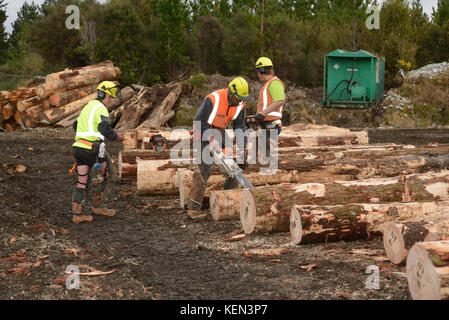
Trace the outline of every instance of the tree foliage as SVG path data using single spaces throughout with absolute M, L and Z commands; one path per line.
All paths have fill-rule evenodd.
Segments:
M 212 73 L 219 72 L 225 75 L 253 75 L 254 62 L 262 55 L 268 56 L 274 61 L 276 73 L 282 78 L 300 85 L 321 86 L 323 77 L 323 55 L 336 49 L 353 50 L 364 49 L 386 58 L 386 86 L 392 86 L 397 71 L 405 66 L 417 68 L 429 63 L 441 62 L 449 59 L 449 0 L 440 0 L 431 17 L 425 14 L 420 0 L 384 0 L 380 6 L 378 0 L 134 0 L 46 0 L 39 6 L 32 2 L 25 3 L 20 10 L 8 39 L 4 26 L 5 18 L 5 0 L 0 0 L 0 52 L 1 61 L 21 71 L 28 60 L 34 61 L 32 70 L 43 64 L 41 71 L 84 65 L 110 59 L 122 70 L 121 82 L 138 82 L 150 85 L 160 81 L 168 81 L 196 72 Z M 65 23 L 68 16 L 65 11 L 68 5 L 78 5 L 81 13 L 79 30 L 66 28 Z M 372 8 L 378 4 L 380 8 L 380 29 L 368 29 L 366 23 Z

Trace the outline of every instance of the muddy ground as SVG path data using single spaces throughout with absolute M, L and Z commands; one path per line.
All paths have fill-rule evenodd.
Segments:
M 112 218 L 95 217 L 93 224 L 75 225 L 71 222 L 71 189 L 75 178 L 67 174 L 73 163 L 71 148 L 73 134 L 71 130 L 36 129 L 31 131 L 0 134 L 0 299 L 277 299 L 411 299 L 405 276 L 405 266 L 394 266 L 385 260 L 380 237 L 367 241 L 345 242 L 314 245 L 290 245 L 289 234 L 250 235 L 241 241 L 233 242 L 224 241 L 228 234 L 240 231 L 239 221 L 214 222 L 210 217 L 204 221 L 190 221 L 179 207 L 178 196 L 156 197 L 142 197 L 135 194 L 135 184 L 118 184 L 109 206 L 118 210 L 117 216 Z M 81 276 L 80 289 L 67 290 L 64 279 L 67 265 L 76 265 L 82 273 L 96 270 L 112 273 L 96 276 Z M 370 264 L 379 267 L 380 289 L 367 289 L 365 283 L 370 275 L 365 272 Z M 253 249 L 282 249 L 280 255 L 260 256 L 248 253 Z M 118 143 L 108 143 L 108 149 L 116 157 L 122 145 Z M 355 249 L 363 251 L 357 254 L 350 251 Z M 397 133 L 388 136 L 390 142 Z

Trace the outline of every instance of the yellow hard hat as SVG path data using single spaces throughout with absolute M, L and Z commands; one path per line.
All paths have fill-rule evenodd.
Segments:
M 272 62 L 269 58 L 265 57 L 260 57 L 256 62 L 256 67 L 257 69 L 263 67 L 273 67 L 273 63 Z
M 239 99 L 243 101 L 248 101 L 250 98 L 249 87 L 247 82 L 243 77 L 238 77 L 234 79 L 229 83 L 229 88 L 232 93 Z
M 109 81 L 102 81 L 97 88 L 97 90 L 105 93 L 110 95 L 114 98 L 118 97 L 117 96 L 118 89 L 116 85 L 113 82 Z

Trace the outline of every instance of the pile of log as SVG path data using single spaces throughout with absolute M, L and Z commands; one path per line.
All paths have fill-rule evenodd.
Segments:
M 225 177 L 214 167 L 211 173 L 205 199 L 213 221 L 240 220 L 244 234 L 267 234 L 277 232 L 287 233 L 290 243 L 299 245 L 327 243 L 341 241 L 366 240 L 383 235 L 383 242 L 386 255 L 394 265 L 407 262 L 407 275 L 411 294 L 414 299 L 434 299 L 449 298 L 449 242 L 444 240 L 449 239 L 449 144 L 433 144 L 417 146 L 389 144 L 370 145 L 364 137 L 364 132 L 354 134 L 330 128 L 327 135 L 313 137 L 312 131 L 317 128 L 302 128 L 298 131 L 293 128 L 284 128 L 284 135 L 280 136 L 277 172 L 261 173 L 262 164 L 250 164 L 244 173 L 255 188 L 245 189 L 224 190 Z M 153 129 L 136 129 L 125 133 L 124 149 L 119 156 L 119 173 L 123 181 L 137 180 L 137 193 L 141 195 L 168 194 L 179 194 L 181 207 L 185 209 L 195 167 L 191 131 L 165 131 Z M 168 140 L 169 150 L 157 152 L 153 150 L 150 137 L 158 133 Z M 181 146 L 186 148 L 183 153 Z
M 135 129 L 139 130 L 163 127 L 175 114 L 174 108 L 184 89 L 182 83 L 176 83 L 167 85 L 157 85 L 150 87 L 141 87 L 136 95 L 131 99 L 115 110 L 112 114 L 114 128 L 120 130 L 130 130 Z
M 20 88 L 7 92 L 0 92 L 0 103 L 4 129 L 8 131 L 13 131 L 17 129 L 33 128 L 39 126 L 47 126 L 66 127 L 71 125 L 79 114 L 82 108 L 90 101 L 96 98 L 97 94 L 96 89 L 99 83 L 106 80 L 113 81 L 120 76 L 120 69 L 114 66 L 111 61 L 106 61 L 99 64 L 73 69 L 69 69 L 59 72 L 50 74 L 45 77 L 45 82 L 29 88 Z M 128 87 L 122 90 L 121 99 L 117 98 L 112 105 L 108 107 L 109 111 L 113 110 L 129 99 L 134 95 L 134 90 Z

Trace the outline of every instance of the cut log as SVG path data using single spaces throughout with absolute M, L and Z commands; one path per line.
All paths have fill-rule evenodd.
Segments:
M 420 242 L 416 243 L 411 249 L 406 260 L 406 272 L 410 294 L 414 300 L 445 300 L 449 299 L 449 241 L 444 241 Z
M 215 221 L 228 220 L 234 220 L 239 218 L 240 214 L 239 210 L 242 191 L 238 189 L 228 190 L 222 191 L 218 190 L 210 192 L 209 200 L 210 202 L 210 210 L 212 217 Z
M 134 92 L 131 88 L 127 87 L 126 87 L 121 90 L 121 101 L 119 98 L 113 99 L 111 104 L 107 107 L 108 111 L 112 111 L 116 108 L 122 103 L 127 101 L 127 100 L 131 99 L 134 94 Z M 78 111 L 59 121 L 54 125 L 57 127 L 62 127 L 64 128 L 71 127 L 80 114 L 82 110 L 82 109 Z
M 343 240 L 348 240 L 367 239 L 383 232 L 387 222 L 399 220 L 433 219 L 449 217 L 449 212 L 445 209 L 449 204 L 446 200 L 441 202 L 390 203 L 376 204 L 350 204 L 331 206 L 310 206 L 304 205 L 294 206 L 290 212 L 290 235 L 294 244 L 306 244 L 332 242 Z
M 406 222 L 387 222 L 383 228 L 383 243 L 387 256 L 393 264 L 399 264 L 406 260 L 409 249 L 417 242 L 442 240 L 444 237 L 449 237 L 449 213 L 446 214 L 448 219 L 426 220 L 422 220 Z
M 160 194 L 158 195 L 173 194 L 177 194 L 179 191 L 179 187 L 177 173 L 177 169 L 160 170 L 158 169 L 172 160 L 154 160 L 150 161 L 137 161 L 137 194 L 141 195 Z M 216 178 L 211 179 L 215 180 Z
M 93 73 L 89 73 L 73 77 L 63 80 L 54 81 L 42 84 L 36 87 L 36 94 L 42 99 L 47 98 L 58 90 L 64 89 L 65 90 L 70 90 L 95 84 L 105 80 L 112 80 L 117 78 L 120 74 L 120 69 L 113 67 L 115 68 L 105 68 L 101 72 Z
M 174 116 L 175 112 L 171 110 L 174 105 L 182 92 L 182 85 L 177 85 L 168 95 L 162 102 L 159 106 L 157 106 L 147 119 L 142 123 L 138 127 L 138 129 L 149 128 L 157 128 L 162 126 L 169 120 Z
M 137 176 L 137 157 L 141 160 L 153 160 L 170 159 L 174 157 L 179 158 L 183 158 L 182 150 L 178 151 L 174 150 L 162 152 L 157 152 L 150 150 L 126 149 L 120 153 L 118 165 L 119 167 L 119 172 L 123 172 L 122 177 L 132 178 Z M 321 168 L 323 161 L 319 160 L 298 160 L 294 154 L 283 154 L 280 158 L 278 168 L 282 171 L 308 172 L 313 170 Z M 175 162 L 166 164 L 164 169 L 178 169 L 191 167 L 192 171 L 196 166 L 192 159 L 191 164 Z M 259 164 L 255 164 L 253 165 L 249 165 L 245 170 L 245 174 L 254 173 L 258 173 L 262 168 L 266 167 Z M 216 175 L 221 174 L 217 167 L 213 167 L 211 175 Z M 193 158 L 193 150 L 183 157 L 185 158 Z M 124 140 L 129 143 L 132 139 L 128 138 Z M 120 170 L 122 166 L 124 169 Z
M 88 86 L 68 91 L 55 93 L 48 98 L 50 105 L 54 107 L 59 107 L 80 99 L 95 92 L 98 85 L 99 84 L 95 84 Z
M 449 168 L 449 154 L 434 154 L 432 155 L 418 155 L 396 156 L 387 156 L 380 159 L 360 160 L 346 159 L 342 159 L 339 166 L 346 166 L 346 168 L 352 167 L 355 170 L 359 172 L 357 176 L 383 176 L 387 177 L 420 172 L 424 172 L 432 170 L 440 170 Z M 339 169 L 337 166 L 336 168 L 337 172 Z
M 77 76 L 78 75 L 87 73 L 92 72 L 92 69 L 97 69 L 95 68 L 103 67 L 110 68 L 114 66 L 114 65 L 112 61 L 106 61 L 98 64 L 92 65 L 91 65 L 79 68 L 69 69 L 63 71 L 50 74 L 45 77 L 45 82 L 51 82 L 65 79 L 71 77 Z
M 17 102 L 17 110 L 20 112 L 22 112 L 31 107 L 40 103 L 41 101 L 39 97 L 36 96 L 23 100 Z
M 2 107 L 1 111 L 4 119 L 7 120 L 13 117 L 15 112 L 16 112 L 17 108 L 15 103 L 8 103 L 8 104 Z
M 94 93 L 81 99 L 68 104 L 59 108 L 53 108 L 45 111 L 41 113 L 39 118 L 41 123 L 46 124 L 53 124 L 80 110 L 88 103 L 93 100 L 97 97 L 97 93 Z
M 36 96 L 36 87 L 32 87 L 28 88 L 21 87 L 21 88 L 16 89 L 11 92 L 8 98 L 9 101 L 12 102 L 16 103 L 20 100 L 24 100 L 30 98 L 34 96 Z
M 276 231 L 287 231 L 285 226 L 289 226 L 289 218 L 292 205 L 343 205 L 349 203 L 380 203 L 403 202 L 405 198 L 409 202 L 426 201 L 449 200 L 449 184 L 444 176 L 435 177 L 429 176 L 414 176 L 402 183 L 400 178 L 392 179 L 371 179 L 367 181 L 337 181 L 324 184 L 320 183 L 300 184 L 284 184 L 254 188 L 243 191 L 240 209 L 240 215 L 245 232 L 250 233 L 255 230 L 259 232 Z
M 276 184 L 288 182 L 297 181 L 298 177 L 296 172 L 283 171 L 279 170 L 276 174 L 272 175 L 265 175 L 257 173 L 250 173 L 244 175 L 254 186 L 259 186 L 271 184 Z M 178 169 L 178 179 L 179 191 L 181 207 L 184 208 L 184 205 L 187 204 L 188 195 L 189 195 L 192 183 L 193 174 L 193 170 L 183 169 Z M 208 180 L 206 194 L 207 195 L 214 190 L 223 190 L 224 187 L 225 177 L 221 174 L 217 175 L 211 175 L 210 179 Z M 236 210 L 239 210 L 237 206 Z

